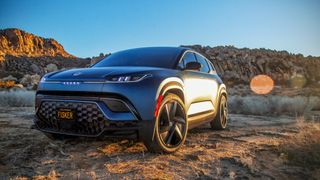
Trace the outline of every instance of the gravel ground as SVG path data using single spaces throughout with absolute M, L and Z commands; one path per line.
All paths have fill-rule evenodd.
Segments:
M 310 167 L 289 161 L 288 150 L 292 149 L 288 142 L 294 142 L 296 148 L 301 148 L 297 144 L 301 142 L 308 143 L 310 139 L 302 139 L 297 137 L 307 137 L 306 132 L 310 134 L 320 134 L 319 123 L 307 123 L 300 119 L 286 116 L 271 117 L 230 114 L 229 128 L 224 131 L 213 131 L 206 125 L 189 131 L 186 143 L 178 152 L 171 154 L 150 154 L 141 143 L 130 140 L 105 138 L 99 139 L 80 138 L 55 141 L 50 140 L 40 132 L 30 128 L 34 112 L 32 108 L 0 108 L 0 179 L 21 179 L 25 178 L 36 179 L 108 179 L 124 179 L 128 178 L 145 179 L 232 179 L 319 179 L 320 175 L 319 163 Z M 313 140 L 318 147 L 320 143 L 319 137 Z

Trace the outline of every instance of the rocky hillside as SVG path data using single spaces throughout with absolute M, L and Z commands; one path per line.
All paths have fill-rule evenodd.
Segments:
M 70 58 L 65 58 L 60 56 L 52 57 L 48 56 L 36 57 L 19 57 L 15 56 L 7 55 L 4 62 L 2 62 L 2 67 L 0 65 L 0 69 L 2 68 L 2 71 L 0 73 L 0 78 L 3 77 L 7 77 L 5 76 L 11 75 L 19 79 L 20 78 L 27 74 L 37 74 L 41 76 L 45 74 L 46 73 L 60 69 L 68 68 L 85 67 L 90 64 L 90 59 Z
M 8 29 L 0 30 L 0 55 L 3 60 L 6 55 L 16 56 L 33 57 L 47 56 L 52 57 L 60 56 L 66 58 L 73 58 L 76 57 L 66 52 L 61 44 L 59 44 L 56 40 L 49 38 L 43 38 L 24 31 L 19 29 L 15 29 L 11 28 L 12 29 Z
M 224 46 L 212 47 L 206 46 L 194 45 L 192 46 L 187 46 L 203 54 L 212 61 L 216 68 L 218 73 L 223 79 L 226 84 L 231 85 L 249 85 L 250 81 L 255 75 L 262 74 L 266 74 L 272 77 L 275 81 L 277 85 L 293 87 L 320 86 L 320 57 L 314 57 L 310 56 L 306 57 L 300 54 L 292 54 L 285 51 L 277 51 L 265 49 L 252 49 L 244 48 L 240 49 L 232 46 Z M 64 50 L 63 46 L 53 39 L 49 39 L 37 36 L 18 29 L 5 29 L 0 31 L 0 81 L 4 78 L 13 80 L 19 83 L 23 82 L 30 77 L 37 77 L 34 79 L 39 79 L 42 75 L 48 72 L 60 69 L 67 68 L 83 67 L 96 62 L 109 55 L 101 53 L 99 56 L 85 59 L 75 57 Z
M 212 61 L 218 72 L 227 84 L 231 85 L 234 84 L 242 84 L 247 85 L 253 76 L 260 74 L 266 74 L 270 76 L 275 80 L 277 85 L 289 86 L 293 87 L 297 86 L 299 87 L 310 86 L 320 86 L 320 57 L 314 57 L 310 56 L 306 57 L 300 54 L 292 54 L 285 51 L 279 51 L 264 49 L 252 49 L 244 48 L 240 49 L 232 46 L 220 46 L 214 47 L 196 45 L 192 46 L 185 46 L 196 50 L 204 55 Z
M 10 80 L 28 87 L 35 88 L 41 76 L 46 73 L 60 69 L 67 68 L 84 67 L 90 64 L 91 59 L 84 59 L 75 57 L 64 50 L 63 46 L 53 39 L 40 37 L 18 29 L 5 29 L 0 31 L 0 82 L 6 81 Z

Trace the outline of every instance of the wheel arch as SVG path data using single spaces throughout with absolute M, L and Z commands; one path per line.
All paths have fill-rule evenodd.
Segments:
M 172 88 L 168 90 L 164 93 L 164 97 L 165 96 L 170 93 L 174 94 L 180 97 L 183 102 L 184 102 L 184 95 L 182 90 L 178 88 Z
M 227 91 L 226 90 L 226 86 L 223 84 L 221 84 L 219 88 L 219 97 L 222 95 L 226 95 L 224 96 L 228 99 Z
M 227 92 L 226 90 L 226 86 L 224 84 L 220 84 L 220 86 L 219 86 L 217 95 L 218 95 L 215 99 L 214 104 L 215 102 L 215 107 L 216 107 L 218 106 L 220 101 L 220 98 L 223 94 L 226 98 L 227 100 L 228 98 Z M 217 111 L 215 111 L 214 116 L 214 118 L 217 114 Z
M 183 84 L 182 80 L 178 78 L 168 78 L 163 81 L 162 82 L 159 87 L 156 97 L 156 99 L 158 99 L 160 95 L 164 96 L 168 94 L 168 93 L 172 93 L 175 94 L 180 97 L 183 102 L 185 103 L 185 98 Z
M 176 77 L 169 77 L 171 78 L 164 79 L 160 84 L 157 91 L 155 99 L 156 104 L 155 105 L 155 111 L 157 111 L 157 105 L 161 103 L 162 99 L 166 94 L 171 93 L 178 95 L 185 104 L 185 97 L 183 87 L 183 83 L 181 79 Z M 153 126 L 151 139 L 154 140 L 155 130 L 155 126 Z M 159 97 L 162 96 L 161 98 Z

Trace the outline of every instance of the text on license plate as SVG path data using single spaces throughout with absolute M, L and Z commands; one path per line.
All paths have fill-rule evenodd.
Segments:
M 58 119 L 67 120 L 72 120 L 76 117 L 74 117 L 75 115 L 74 111 L 70 109 L 68 109 L 62 108 L 64 109 L 59 109 L 57 112 L 57 117 Z

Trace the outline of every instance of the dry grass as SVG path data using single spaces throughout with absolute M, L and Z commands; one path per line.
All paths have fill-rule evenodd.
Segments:
M 98 150 L 108 156 L 115 156 L 126 153 L 143 153 L 147 151 L 147 150 L 143 144 L 141 143 L 136 143 L 132 141 L 127 140 L 123 140 L 123 141 L 115 143 L 111 143 L 105 146 L 98 148 Z
M 320 98 L 316 96 L 304 97 L 306 96 L 297 96 L 293 97 L 272 95 L 266 96 L 240 96 L 237 95 L 233 96 L 229 96 L 228 100 L 230 113 L 238 114 L 255 115 L 284 115 L 299 116 L 304 115 L 309 112 L 316 109 L 316 110 L 320 111 Z M 0 91 L 0 107 L 34 107 L 35 91 L 18 90 L 12 90 L 8 91 Z
M 309 112 L 315 109 L 320 111 L 320 98 L 316 96 L 304 97 L 306 96 L 297 96 L 293 97 L 272 95 L 266 96 L 240 96 L 236 95 L 234 96 L 229 96 L 228 102 L 229 104 L 230 113 L 238 114 L 263 115 L 286 115 L 299 116 Z M 34 106 L 35 91 L 17 90 L 11 90 L 9 91 L 0 91 L 0 107 L 30 107 Z
M 11 90 L 9 91 L 0 91 L 0 107 L 30 107 L 34 106 L 35 94 L 35 92 L 33 91 L 19 90 L 13 91 L 15 90 Z
M 21 178 L 36 179 L 311 179 L 317 176 L 319 148 L 317 149 L 319 142 L 319 133 L 320 127 L 315 123 L 297 122 L 295 118 L 285 116 L 281 117 L 266 117 L 239 115 L 230 115 L 231 121 L 227 131 L 212 131 L 208 124 L 189 131 L 186 143 L 180 150 L 172 154 L 157 154 L 149 153 L 141 143 L 127 140 L 108 138 L 95 140 L 84 138 L 68 139 L 61 141 L 51 141 L 38 131 L 29 129 L 33 117 L 25 115 L 31 113 L 34 108 L 30 108 L 2 108 L 0 115 L 2 119 L 0 135 L 0 155 L 1 159 L 0 168 L 0 179 Z
M 57 177 L 62 176 L 58 174 L 55 170 L 51 170 L 48 174 L 49 175 L 38 175 L 33 177 L 32 179 L 35 180 L 55 180 L 60 179 Z M 30 178 L 24 177 L 16 177 L 12 180 L 27 180 Z
M 51 170 L 48 175 L 41 175 L 33 177 L 34 180 L 57 180 L 60 175 L 58 173 L 57 174 L 55 170 Z
M 304 113 L 313 109 L 320 109 L 320 98 L 315 96 L 308 97 L 302 96 L 291 97 L 283 96 L 277 96 L 272 95 L 268 96 L 230 96 L 228 100 L 230 112 L 232 113 L 241 114 L 264 115 L 277 115 L 284 114 L 297 116 L 298 115 L 303 115 Z
M 320 168 L 320 124 L 311 122 L 305 122 L 304 123 L 302 119 L 298 124 L 298 128 L 302 130 L 295 136 L 288 137 L 280 146 L 280 152 L 284 154 L 287 164 L 292 165 L 303 167 L 307 169 L 316 170 Z

